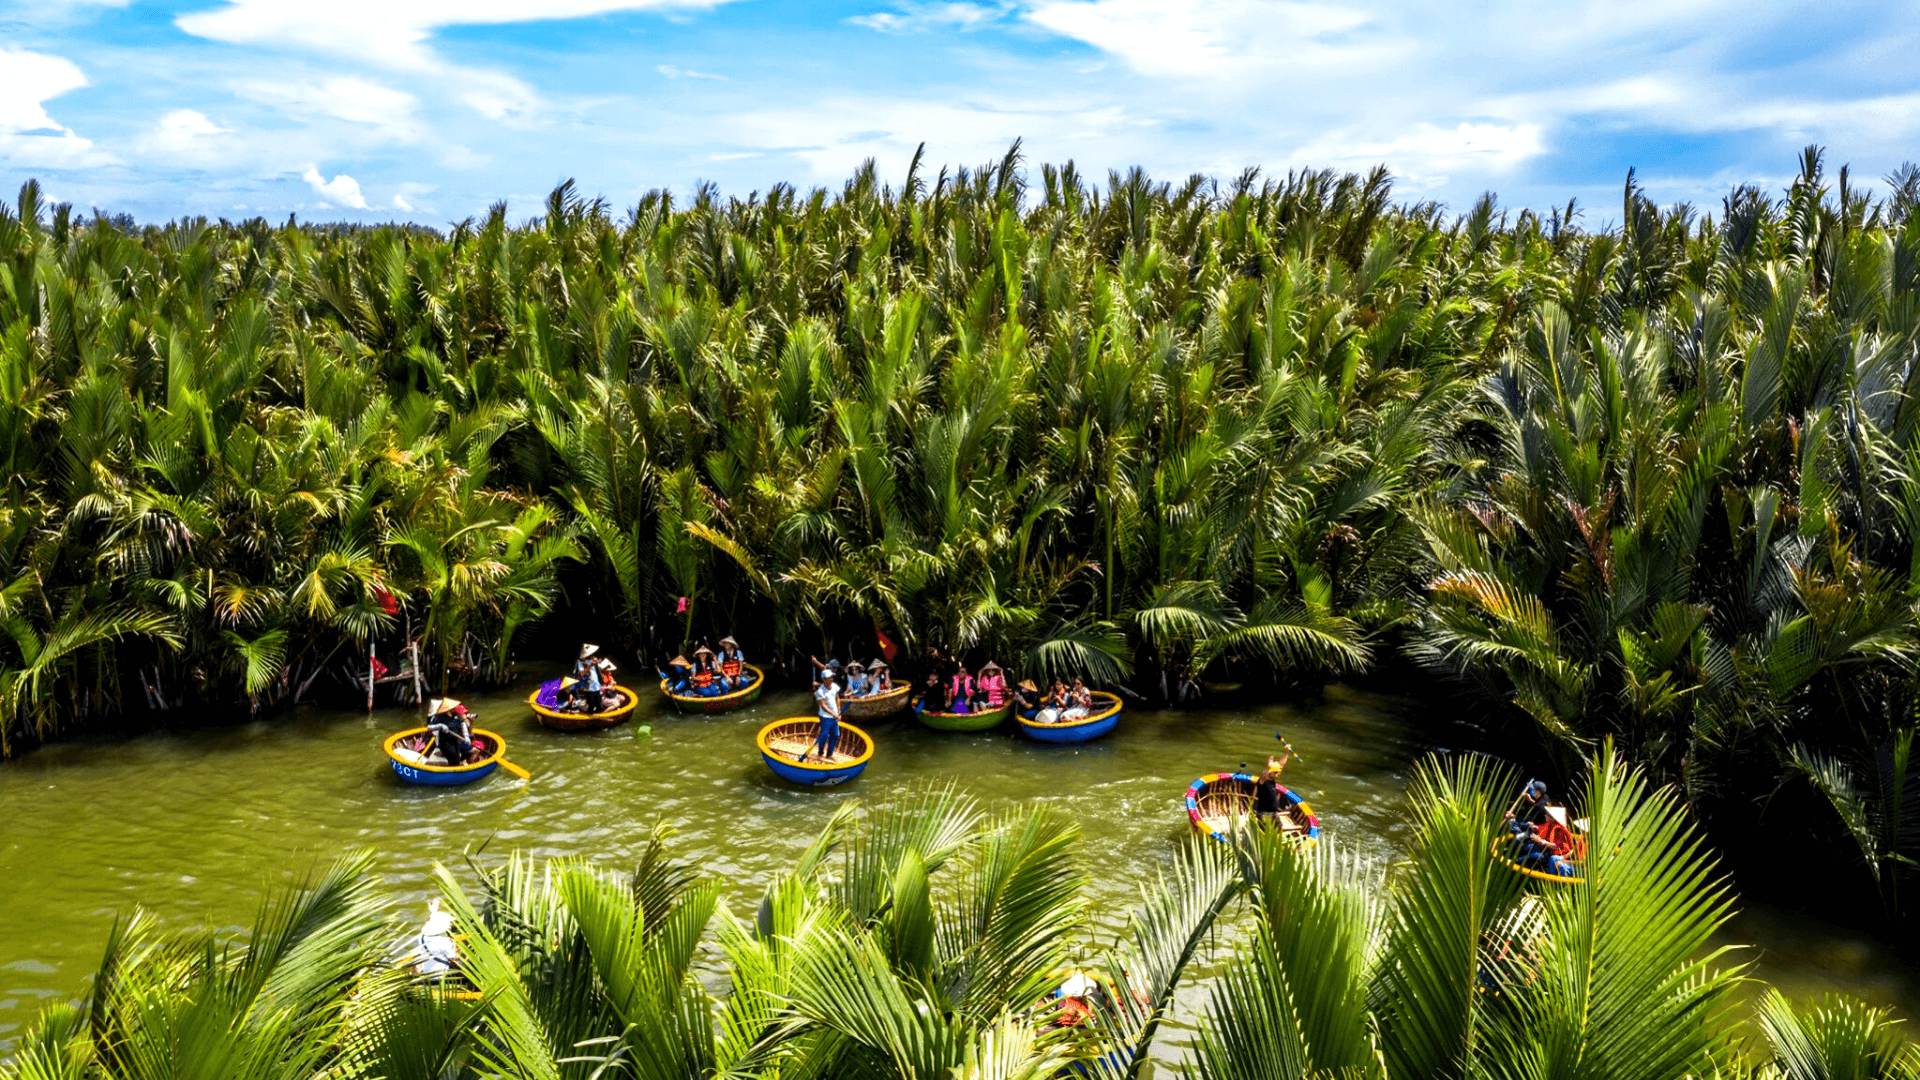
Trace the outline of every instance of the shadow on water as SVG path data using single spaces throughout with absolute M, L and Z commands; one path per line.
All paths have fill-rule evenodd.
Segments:
M 469 698 L 484 726 L 508 738 L 508 757 L 534 773 L 527 785 L 502 772 L 469 787 L 438 789 L 400 784 L 385 765 L 379 741 L 408 722 L 408 714 L 301 710 L 279 720 L 114 742 L 80 742 L 48 747 L 0 769 L 0 877 L 8 886 L 0 912 L 0 1042 L 7 1041 L 46 1000 L 78 993 L 116 915 L 142 903 L 170 925 L 244 929 L 264 888 L 345 847 L 373 847 L 391 891 L 409 906 L 427 895 L 434 861 L 461 868 L 463 852 L 485 843 L 486 855 L 587 856 L 619 866 L 637 858 L 655 821 L 674 826 L 674 850 L 728 883 L 731 904 L 743 912 L 847 799 L 882 807 L 947 781 L 978 798 L 988 812 L 1041 801 L 1080 823 L 1095 907 L 1110 926 L 1170 857 L 1184 829 L 1183 788 L 1198 774 L 1259 764 L 1282 732 L 1300 752 L 1287 777 L 1318 809 L 1331 837 L 1381 863 L 1393 859 L 1402 831 L 1403 793 L 1418 757 L 1433 749 L 1474 745 L 1474 737 L 1418 703 L 1335 686 L 1311 702 L 1172 713 L 1134 712 L 1105 741 L 1079 746 L 1038 746 L 1009 729 L 978 735 L 932 733 L 905 717 L 866 725 L 879 744 L 872 766 L 854 783 L 823 789 L 790 788 L 763 769 L 752 740 L 760 724 L 807 710 L 804 694 L 775 692 L 740 713 L 688 717 L 643 703 L 636 717 L 652 734 L 637 737 L 635 726 L 565 735 L 539 728 L 524 709 L 525 689 Z M 1760 943 L 1760 973 L 1796 993 L 1845 988 L 1913 1015 L 1917 987 L 1901 959 L 1855 933 L 1760 907 L 1743 914 L 1735 936 Z

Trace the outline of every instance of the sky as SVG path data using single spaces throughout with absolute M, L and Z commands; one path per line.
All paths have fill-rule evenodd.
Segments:
M 931 164 L 980 166 L 1023 138 L 1027 165 L 1073 160 L 1089 178 L 1136 165 L 1175 183 L 1198 171 L 1227 181 L 1251 165 L 1274 177 L 1296 168 L 1391 169 L 1401 200 L 1438 200 L 1459 211 L 1490 189 L 1505 207 L 1547 207 L 1578 198 L 1590 225 L 1614 220 L 1629 167 L 1656 201 L 1713 209 L 1736 182 L 1784 188 L 1803 145 L 1820 142 L 1866 186 L 1920 153 L 1920 9 L 1915 0 L 1801 3 L 1718 0 L 1501 0 L 1332 3 L 1319 0 L 828 0 L 153 0 L 0 0 L 0 194 L 35 176 L 53 199 L 150 221 L 193 215 L 451 224 L 506 199 L 513 220 L 537 215 L 547 191 L 566 178 L 621 211 L 657 187 L 683 196 L 704 180 L 740 197 L 779 182 L 836 189 L 867 158 L 897 185 L 920 142 Z

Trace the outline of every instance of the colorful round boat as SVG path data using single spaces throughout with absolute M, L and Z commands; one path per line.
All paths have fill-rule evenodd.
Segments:
M 889 717 L 905 710 L 909 705 L 914 689 L 909 685 L 901 685 L 880 694 L 864 697 L 847 697 L 841 699 L 842 713 L 845 719 L 868 721 Z
M 709 696 L 677 694 L 668 690 L 669 682 L 663 678 L 660 683 L 660 692 L 682 712 L 695 713 L 720 713 L 743 707 L 757 700 L 761 693 L 766 681 L 763 670 L 753 664 L 743 664 L 744 669 L 754 677 L 747 687 L 722 694 Z
M 1022 732 L 1035 740 L 1050 743 L 1082 743 L 1104 736 L 1117 728 L 1123 704 L 1118 695 L 1103 691 L 1092 691 L 1093 711 L 1088 715 L 1079 719 L 1060 723 L 1042 723 L 1023 715 L 1019 719 Z
M 764 761 L 775 774 L 790 782 L 810 786 L 828 786 L 843 783 L 859 775 L 874 756 L 874 743 L 870 736 L 858 727 L 842 722 L 839 742 L 830 758 L 823 760 L 810 754 L 820 723 L 816 717 L 791 717 L 770 723 L 758 731 L 757 744 Z
M 506 743 L 503 737 L 491 731 L 475 728 L 471 734 L 486 752 L 480 760 L 459 766 L 425 763 L 422 752 L 430 730 L 424 726 L 397 732 L 385 739 L 383 747 L 395 774 L 406 783 L 434 786 L 452 786 L 468 784 L 483 778 L 495 771 L 505 756 Z
M 638 695 L 628 687 L 613 686 L 603 690 L 603 706 L 609 698 L 619 702 L 596 713 L 578 713 L 562 709 L 560 694 L 563 680 L 556 679 L 542 684 L 527 700 L 539 723 L 549 729 L 568 732 L 610 728 L 627 720 L 638 705 Z
M 1243 828 L 1252 819 L 1255 787 L 1259 777 L 1243 772 L 1206 774 L 1193 781 L 1186 790 L 1184 801 L 1192 828 L 1222 842 L 1228 841 L 1235 830 Z M 1276 824 L 1290 837 L 1308 843 L 1316 841 L 1321 831 L 1319 819 L 1300 795 L 1281 785 L 1278 791 L 1282 808 Z
M 1542 868 L 1522 864 L 1519 860 L 1517 837 L 1504 833 L 1494 840 L 1491 853 L 1494 861 L 1513 872 L 1537 881 L 1558 885 L 1572 885 L 1584 882 L 1587 851 L 1586 820 L 1582 819 L 1559 825 L 1564 850 L 1560 855 L 1575 873 L 1562 875 Z
M 1011 700 L 1001 706 L 976 712 L 964 713 L 938 712 L 919 709 L 916 714 L 921 723 L 936 730 L 951 732 L 983 732 L 998 727 L 1012 714 L 1014 705 Z

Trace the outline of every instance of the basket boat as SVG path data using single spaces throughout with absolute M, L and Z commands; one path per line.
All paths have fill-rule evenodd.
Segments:
M 603 691 L 603 705 L 609 699 L 617 700 L 618 704 L 595 713 L 570 712 L 561 708 L 559 695 L 562 680 L 556 679 L 541 685 L 527 700 L 538 722 L 549 729 L 568 732 L 610 728 L 628 720 L 638 704 L 638 695 L 629 688 L 620 686 L 609 687 Z
M 722 694 L 708 696 L 675 694 L 668 690 L 668 680 L 660 680 L 660 692 L 682 712 L 697 713 L 720 713 L 743 707 L 757 700 L 765 684 L 765 676 L 762 669 L 752 664 L 743 664 L 744 669 L 753 675 L 751 683 L 745 688 Z
M 924 710 L 916 711 L 921 723 L 936 730 L 952 732 L 984 732 L 997 727 L 1006 720 L 1013 710 L 1013 702 L 1010 700 L 999 707 L 970 713 L 939 712 Z
M 1220 841 L 1228 841 L 1236 830 L 1244 829 L 1253 818 L 1254 792 L 1258 777 L 1242 772 L 1205 774 L 1192 782 L 1185 792 L 1184 803 L 1191 825 L 1195 830 Z M 1276 823 L 1285 834 L 1304 842 L 1316 841 L 1321 831 L 1320 821 L 1311 808 L 1296 792 L 1282 785 L 1278 792 L 1283 807 Z
M 473 739 L 481 744 L 486 753 L 480 760 L 459 766 L 426 763 L 420 759 L 420 751 L 427 740 L 429 729 L 423 726 L 404 730 L 387 737 L 382 745 L 396 776 L 407 783 L 432 786 L 455 786 L 475 782 L 494 772 L 505 755 L 506 745 L 504 738 L 493 732 L 477 728 L 472 731 Z
M 868 721 L 885 718 L 903 711 L 908 707 L 913 691 L 913 686 L 903 684 L 881 694 L 865 697 L 843 697 L 840 702 L 843 718 Z
M 843 783 L 859 775 L 874 756 L 874 743 L 870 736 L 858 727 L 842 722 L 839 742 L 831 756 L 824 760 L 810 753 L 819 728 L 819 720 L 813 717 L 792 717 L 772 722 L 759 730 L 756 739 L 762 758 L 772 772 L 790 782 L 810 786 L 828 786 Z
M 1023 733 L 1038 741 L 1053 743 L 1082 743 L 1104 736 L 1117 728 L 1123 704 L 1118 695 L 1103 691 L 1092 691 L 1093 711 L 1083 718 L 1061 723 L 1042 723 L 1023 715 L 1019 722 Z

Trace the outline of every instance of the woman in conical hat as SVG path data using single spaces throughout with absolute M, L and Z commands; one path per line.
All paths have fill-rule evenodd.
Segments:
M 693 671 L 691 681 L 695 694 L 702 696 L 714 696 L 722 692 L 718 682 L 719 676 L 714 664 L 714 652 L 702 643 L 693 652 Z
M 599 645 L 591 643 L 586 643 L 582 645 L 579 657 L 580 660 L 585 660 L 590 658 L 597 654 L 599 650 Z
M 868 666 L 868 689 L 869 695 L 883 694 L 892 690 L 890 667 L 883 659 L 875 659 Z
M 722 678 L 728 689 L 744 688 L 750 677 L 746 672 L 744 656 L 736 639 L 731 636 L 720 638 L 719 667 Z

